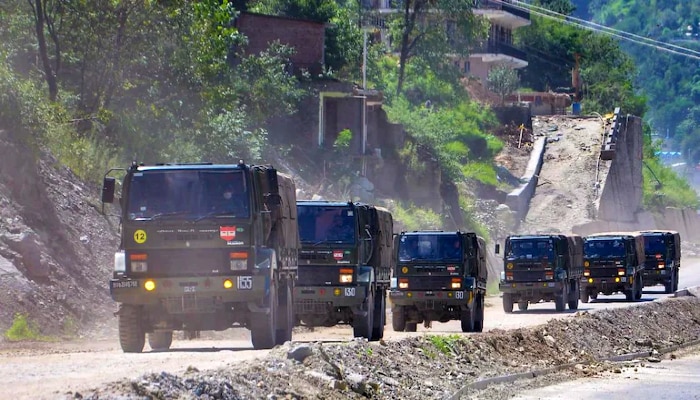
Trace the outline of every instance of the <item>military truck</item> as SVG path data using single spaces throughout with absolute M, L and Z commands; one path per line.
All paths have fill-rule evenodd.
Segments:
M 299 325 L 315 327 L 348 324 L 352 326 L 354 336 L 376 341 L 383 337 L 385 323 L 386 297 L 392 265 L 393 221 L 391 213 L 384 208 L 358 202 L 308 201 L 297 201 L 297 210 L 300 238 L 302 246 L 299 255 L 299 274 L 295 294 L 295 314 Z
M 644 241 L 642 235 L 638 232 L 607 232 L 584 236 L 584 274 L 581 280 L 581 302 L 586 303 L 591 299 L 596 299 L 599 293 L 610 295 L 617 292 L 624 293 L 627 301 L 635 301 L 641 299 L 643 287 L 643 273 L 645 260 L 644 251 Z
M 391 282 L 390 298 L 392 303 L 392 326 L 394 331 L 416 332 L 418 322 L 430 326 L 431 321 L 446 322 L 460 319 L 462 332 L 479 332 L 483 331 L 484 311 L 484 303 L 488 273 L 486 261 L 486 249 L 484 240 L 474 233 L 457 231 L 415 231 L 402 232 L 395 237 L 395 246 L 397 262 Z
M 166 350 L 171 346 L 173 331 L 183 330 L 190 337 L 204 330 L 222 331 L 235 325 L 250 329 L 253 347 L 257 349 L 269 348 L 290 340 L 294 321 L 292 296 L 297 273 L 299 243 L 295 201 L 295 185 L 292 179 L 268 165 L 240 164 L 167 164 L 147 165 L 134 163 L 127 169 L 113 168 L 105 174 L 102 192 L 102 203 L 114 203 L 117 176 L 123 175 L 118 203 L 121 226 L 121 242 L 115 256 L 114 274 L 109 283 L 112 298 L 119 303 L 118 322 L 120 346 L 124 352 L 137 353 L 143 351 L 146 333 L 152 350 Z
M 665 293 L 672 293 L 678 290 L 678 284 L 681 253 L 681 240 L 680 235 L 677 231 L 657 230 L 641 231 L 644 240 L 645 264 L 643 275 L 644 286 L 654 286 L 658 284 L 664 285 Z
M 520 310 L 528 310 L 528 305 L 542 301 L 554 301 L 556 311 L 564 311 L 567 305 L 572 310 L 577 310 L 580 293 L 580 286 L 579 281 L 583 274 L 583 239 L 577 235 L 547 234 L 533 234 L 531 235 L 513 235 L 506 238 L 504 253 L 504 268 L 499 285 L 499 289 L 502 293 L 503 310 L 507 313 L 511 313 L 515 302 Z M 496 254 L 499 250 L 497 245 Z

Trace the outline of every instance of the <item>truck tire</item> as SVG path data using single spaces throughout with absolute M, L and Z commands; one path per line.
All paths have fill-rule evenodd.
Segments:
M 281 345 L 288 341 L 290 341 L 292 337 L 292 331 L 294 324 L 294 315 L 292 295 L 292 290 L 289 284 L 285 283 L 280 290 L 279 296 L 278 319 L 276 333 L 275 344 Z
M 269 313 L 251 313 L 250 318 L 250 324 L 249 328 L 251 333 L 251 339 L 254 349 L 269 349 L 275 346 L 276 338 L 276 327 L 278 307 L 277 290 L 274 286 L 270 287 L 269 294 L 266 304 L 269 308 Z
M 589 292 L 587 288 L 580 288 L 580 285 L 579 287 L 579 301 L 584 304 L 589 302 Z
M 555 308 L 557 312 L 560 312 L 565 311 L 566 305 L 566 300 L 563 294 L 558 294 L 556 295 L 555 296 Z
M 405 331 L 408 332 L 416 332 L 417 330 L 417 323 L 415 322 L 407 322 L 406 325 Z
M 673 292 L 678 291 L 679 283 L 679 268 L 675 268 L 674 271 L 674 275 Z
M 634 300 L 637 301 L 641 300 L 643 292 L 644 285 L 643 284 L 643 279 L 641 275 L 642 274 L 639 274 L 636 281 L 635 282 L 635 288 L 636 288 L 634 296 Z
M 512 295 L 509 293 L 503 293 L 502 299 L 503 301 L 503 309 L 505 313 L 512 313 L 513 311 L 513 304 Z
M 406 328 L 406 321 L 404 307 L 402 306 L 393 306 L 392 309 L 392 327 L 395 332 L 403 332 Z
M 485 301 L 483 295 L 477 295 L 477 311 L 474 326 L 474 332 L 482 332 L 484 325 L 484 311 Z
M 517 302 L 518 306 L 518 309 L 522 311 L 526 311 L 528 309 L 529 303 L 529 302 L 525 300 L 521 300 Z
M 594 291 L 592 292 L 590 292 L 590 296 L 591 300 L 597 300 L 598 296 L 598 291 L 594 289 Z
M 133 305 L 125 305 L 127 304 L 121 306 L 118 316 L 119 339 L 121 348 L 126 353 L 142 353 L 145 343 L 145 334 L 142 323 L 141 307 Z
M 156 331 L 148 334 L 148 343 L 152 350 L 157 351 L 164 351 L 169 349 L 172 343 L 173 335 L 173 331 Z
M 356 317 L 353 322 L 353 333 L 354 337 L 362 337 L 368 340 L 372 339 L 373 324 L 374 314 L 374 295 L 370 292 L 366 301 L 366 315 L 361 317 Z
M 568 309 L 572 310 L 577 310 L 578 308 L 578 304 L 580 296 L 580 286 L 578 281 L 571 281 L 571 285 L 572 287 L 569 293 Z
M 372 330 L 371 341 L 377 341 L 383 338 L 385 324 L 386 322 L 386 294 L 385 290 L 379 290 L 375 296 L 374 303 L 373 329 Z
M 475 324 L 476 304 L 475 304 L 473 309 L 465 309 L 461 311 L 461 326 L 462 332 L 474 332 L 475 328 Z
M 672 277 L 665 283 L 664 284 L 664 293 L 668 294 L 674 292 L 674 286 L 673 277 Z

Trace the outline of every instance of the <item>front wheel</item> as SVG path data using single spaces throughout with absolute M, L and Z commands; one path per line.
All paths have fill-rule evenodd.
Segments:
M 402 306 L 393 306 L 392 309 L 392 327 L 395 332 L 403 332 L 406 328 L 406 323 L 404 307 Z
M 377 341 L 383 338 L 385 324 L 386 322 L 386 292 L 383 290 L 379 290 L 374 300 L 374 311 L 373 309 L 374 317 L 373 326 L 371 338 L 372 341 Z
M 581 298 L 580 291 L 580 286 L 578 281 L 572 281 L 570 285 L 573 287 L 570 291 L 569 296 L 568 306 L 570 310 L 577 310 L 578 308 L 578 304 L 580 296 Z
M 163 351 L 167 350 L 171 347 L 173 336 L 173 331 L 157 331 L 148 334 L 148 343 L 152 350 L 157 351 Z
M 406 325 L 405 331 L 408 332 L 416 332 L 417 330 L 417 323 L 415 322 L 407 322 Z
M 276 344 L 280 345 L 291 340 L 294 323 L 294 318 L 292 294 L 292 290 L 289 284 L 284 284 L 280 292 L 279 297 L 278 322 L 276 332 Z
M 356 317 L 353 322 L 353 333 L 354 337 L 363 337 L 368 340 L 372 340 L 372 334 L 374 323 L 374 295 L 370 292 L 368 296 L 365 301 L 365 307 L 366 314 L 363 316 Z
M 475 316 L 476 310 L 467 308 L 461 311 L 461 326 L 462 332 L 474 332 L 475 326 Z
M 122 305 L 118 315 L 118 325 L 120 346 L 125 353 L 142 353 L 145 343 L 145 334 L 142 323 L 142 308 L 134 305 Z
M 253 313 L 250 317 L 250 323 L 251 339 L 254 349 L 269 349 L 275 346 L 276 338 L 276 325 L 278 308 L 277 293 L 277 289 L 274 287 L 270 287 L 267 303 L 269 311 L 268 313 Z
M 479 295 L 477 298 L 477 312 L 475 320 L 474 329 L 475 332 L 482 332 L 484 327 L 484 313 L 485 301 L 483 295 Z
M 513 311 L 513 304 L 512 295 L 509 293 L 503 293 L 502 297 L 503 305 L 503 309 L 505 313 L 512 313 Z

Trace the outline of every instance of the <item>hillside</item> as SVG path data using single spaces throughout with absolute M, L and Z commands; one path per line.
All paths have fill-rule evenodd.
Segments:
M 115 226 L 111 226 L 99 212 L 98 188 L 83 183 L 69 170 L 61 165 L 48 153 L 27 148 L 17 142 L 6 132 L 0 130 L 0 195 L 0 306 L 0 328 L 3 332 L 11 326 L 16 313 L 25 313 L 40 329 L 42 334 L 54 337 L 84 335 L 90 331 L 104 328 L 105 323 L 113 320 L 112 313 L 117 309 L 109 296 L 107 282 L 111 274 L 113 253 L 118 243 Z

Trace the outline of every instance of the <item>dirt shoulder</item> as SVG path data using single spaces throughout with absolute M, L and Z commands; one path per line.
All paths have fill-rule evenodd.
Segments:
M 648 351 L 689 342 L 700 337 L 700 300 L 693 298 L 678 298 L 593 313 L 580 312 L 571 318 L 556 320 L 531 328 L 505 331 L 496 329 L 482 334 L 462 335 L 426 335 L 376 343 L 357 341 L 337 344 L 321 343 L 289 343 L 274 349 L 258 362 L 238 364 L 212 371 L 200 371 L 193 368 L 181 375 L 159 372 L 109 385 L 84 396 L 94 399 L 118 399 L 143 397 L 176 398 L 209 395 L 219 398 L 257 399 L 262 398 L 392 398 L 413 399 L 442 398 L 455 392 L 465 384 L 486 378 L 574 363 L 587 364 L 614 355 Z M 595 369 L 581 367 L 576 370 L 579 374 L 592 373 Z

